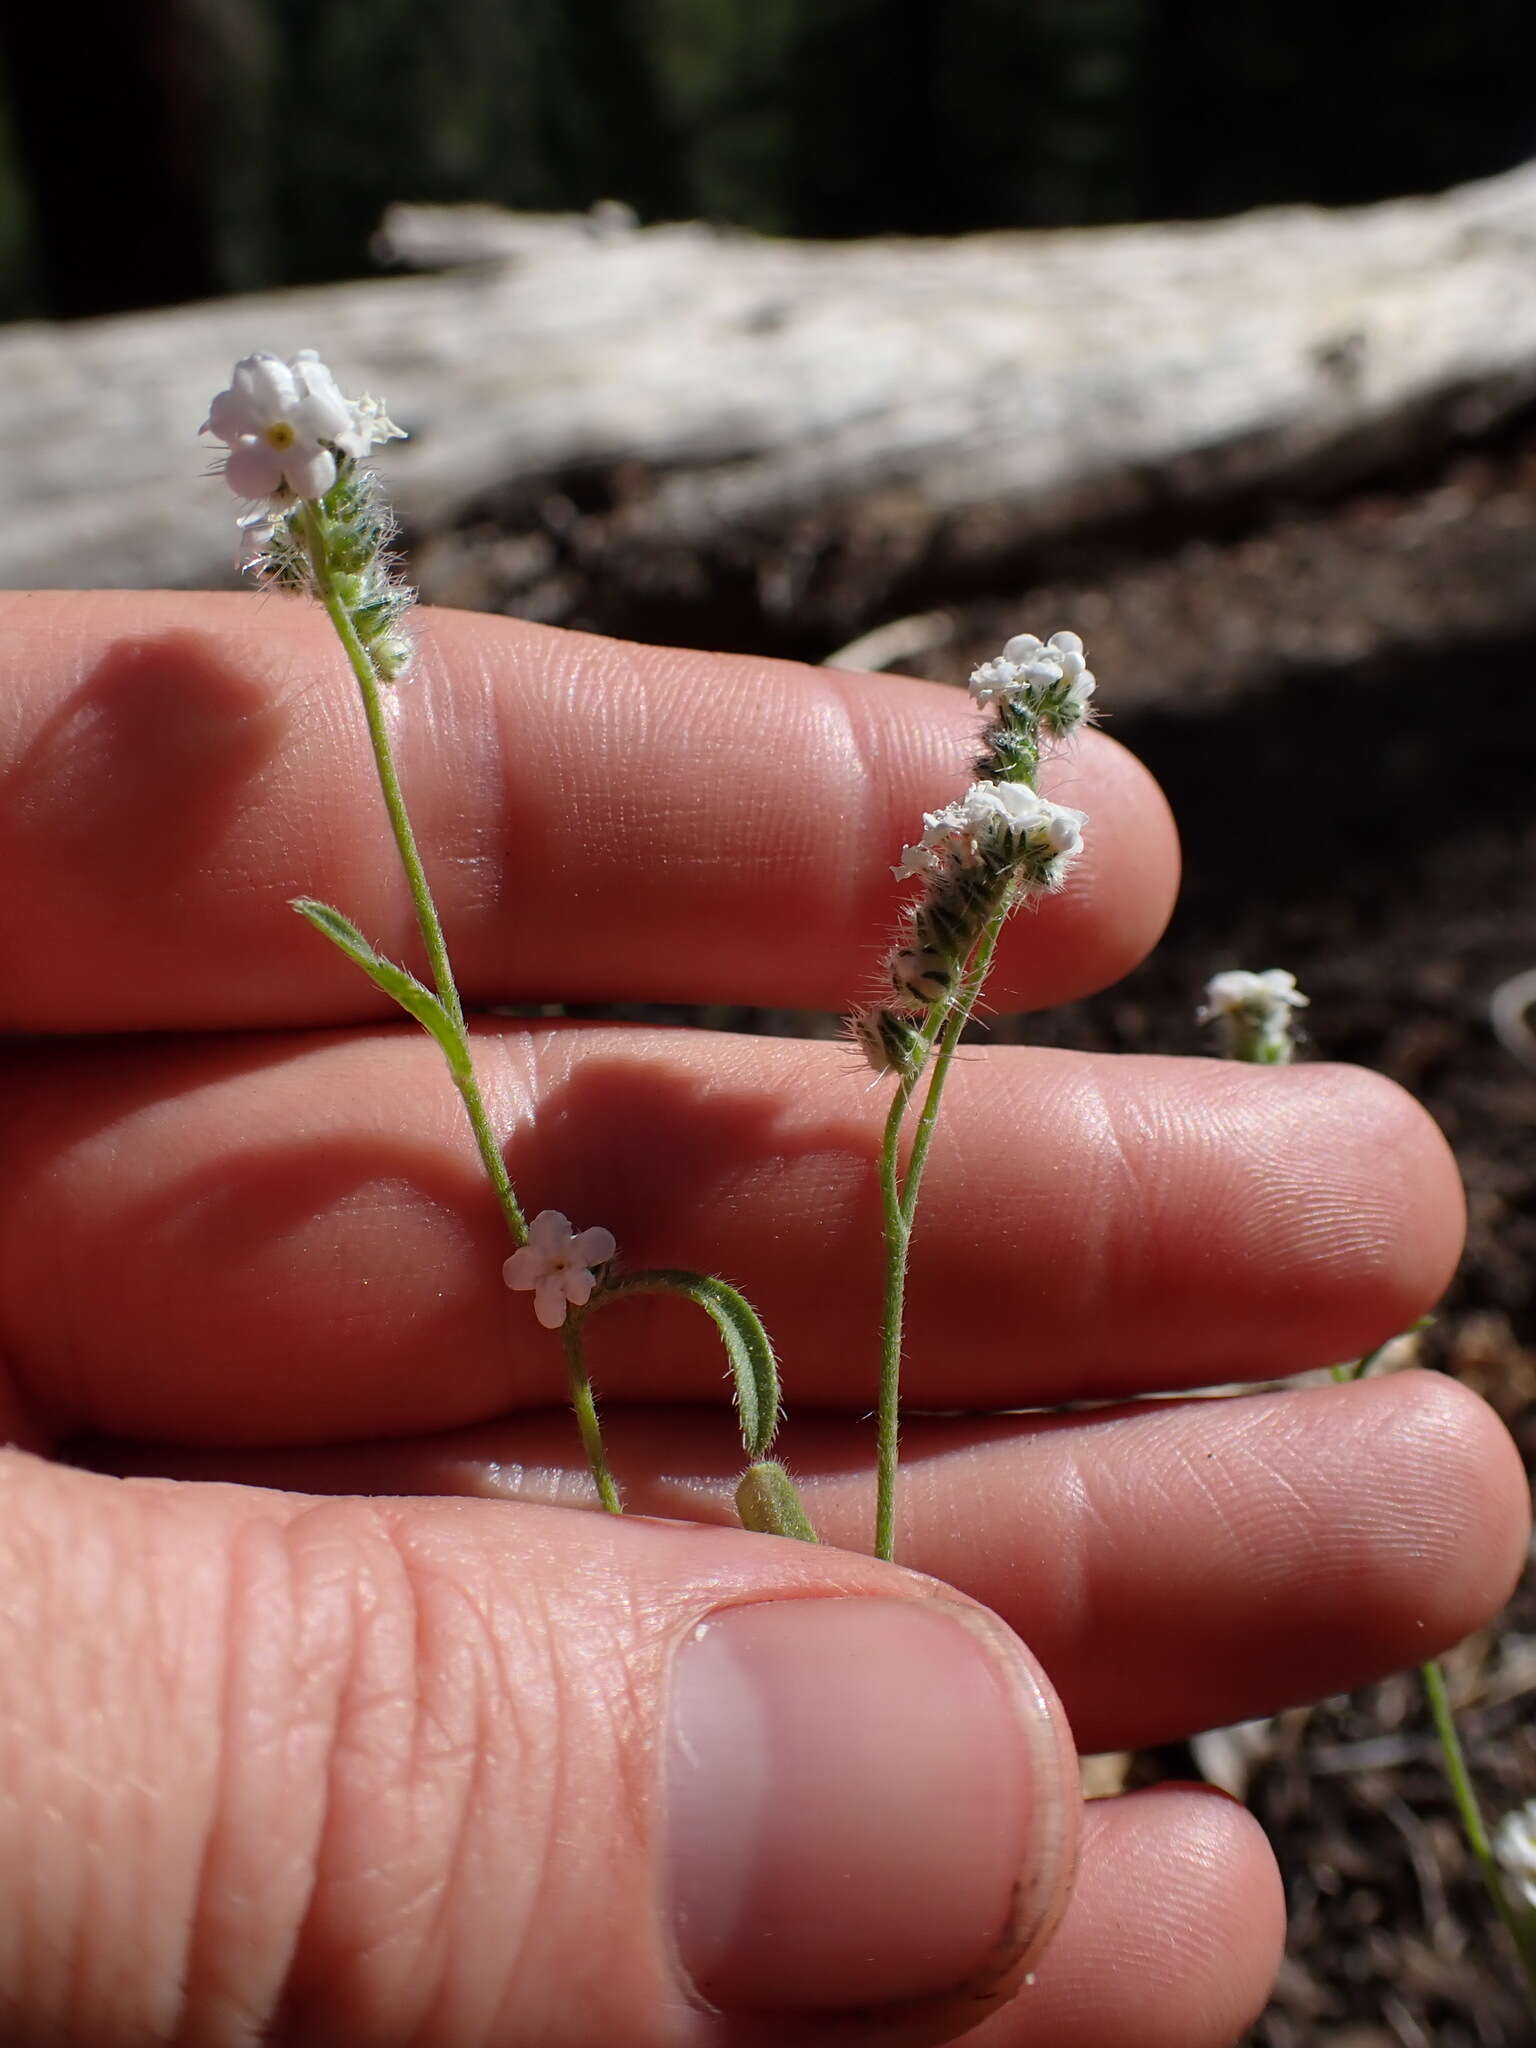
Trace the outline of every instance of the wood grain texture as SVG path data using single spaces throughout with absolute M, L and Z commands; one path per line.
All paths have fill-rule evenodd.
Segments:
M 634 228 L 619 209 L 584 217 L 510 216 L 487 209 L 395 209 L 383 232 L 396 257 L 457 267 L 66 325 L 25 324 L 0 333 L 0 426 L 10 465 L 0 524 L 0 585 L 189 585 L 233 581 L 228 500 L 199 477 L 198 423 L 235 357 L 256 347 L 320 349 L 348 388 L 380 391 L 413 440 L 384 460 L 399 507 L 418 537 L 443 530 L 489 494 L 532 511 L 582 476 L 606 479 L 584 513 L 592 547 L 675 563 L 731 545 L 782 552 L 806 521 L 882 535 L 896 561 L 914 535 L 958 564 L 1091 520 L 1370 466 L 1399 453 L 1486 429 L 1536 393 L 1536 165 L 1440 195 L 1333 213 L 1298 207 L 1206 223 L 840 244 L 783 242 L 689 224 Z

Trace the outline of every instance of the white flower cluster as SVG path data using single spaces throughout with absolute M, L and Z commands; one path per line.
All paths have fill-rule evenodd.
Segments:
M 1536 1913 L 1536 1801 L 1531 1801 L 1505 1816 L 1495 1832 L 1492 1843 L 1495 1856 L 1506 1876 L 1512 1880 L 1528 1909 Z
M 925 830 L 919 843 L 904 848 L 900 862 L 891 869 L 897 879 L 942 877 L 955 866 L 971 867 L 990 855 L 1010 865 L 1027 849 L 1050 867 L 1044 886 L 1058 886 L 1072 857 L 1080 850 L 1086 813 L 1053 803 L 1024 783 L 977 782 L 958 800 L 936 812 L 924 814 Z
M 532 1291 L 536 1318 L 543 1327 L 557 1330 L 565 1322 L 568 1306 L 585 1307 L 596 1286 L 596 1270 L 614 1257 L 617 1243 L 609 1230 L 595 1226 L 577 1234 L 564 1214 L 546 1209 L 532 1220 L 528 1242 L 503 1262 L 503 1278 L 512 1291 Z
M 1018 904 L 1060 887 L 1083 842 L 1084 813 L 1043 797 L 1037 789 L 1043 744 L 1066 736 L 1086 718 L 1095 686 L 1077 634 L 1059 631 L 1046 642 L 1031 634 L 1014 635 L 1000 656 L 974 671 L 971 693 L 988 711 L 974 781 L 961 798 L 924 816 L 924 832 L 915 844 L 905 846 L 892 874 L 922 884 L 921 895 L 907 905 L 898 941 L 886 959 L 887 994 L 849 1018 L 850 1033 L 874 1071 L 912 1081 L 928 1056 L 939 1024 L 936 1006 L 949 1005 L 989 924 Z
M 235 366 L 229 387 L 216 395 L 201 431 L 223 442 L 229 450 L 222 472 L 237 497 L 280 504 L 323 498 L 337 481 L 339 456 L 360 462 L 376 446 L 405 435 L 387 418 L 382 401 L 366 396 L 352 401 L 343 396 L 331 371 L 313 350 L 302 350 L 287 362 L 264 350 L 243 358 Z
M 1306 1007 L 1310 1000 L 1297 988 L 1295 975 L 1283 968 L 1260 971 L 1230 970 L 1216 974 L 1207 984 L 1205 1005 L 1201 1013 L 1201 1021 L 1210 1021 L 1217 1016 L 1245 1011 L 1285 1017 L 1292 1008 Z
M 415 595 L 396 575 L 392 547 L 396 525 L 376 474 L 363 460 L 374 447 L 405 435 L 387 417 L 382 400 L 344 397 L 330 370 L 313 350 L 302 350 L 286 361 L 269 352 L 256 352 L 236 362 L 229 386 L 214 397 L 202 430 L 227 444 L 224 478 L 238 497 L 256 501 L 256 509 L 241 516 L 242 565 L 270 587 L 311 595 L 344 608 L 379 681 L 395 682 L 405 675 L 412 661 L 412 640 L 402 624 Z
M 1085 718 L 1097 683 L 1087 666 L 1083 643 L 1077 634 L 1064 631 L 1053 634 L 1046 642 L 1028 633 L 1010 637 L 1001 655 L 976 668 L 970 680 L 971 695 L 982 705 L 1025 702 L 1058 737 Z
M 1309 998 L 1298 989 L 1294 974 L 1279 968 L 1262 971 L 1230 970 L 1219 973 L 1209 980 L 1197 1021 L 1218 1024 L 1223 1031 L 1229 1056 L 1262 1063 L 1286 1063 L 1292 1054 L 1292 1011 L 1308 1006 Z

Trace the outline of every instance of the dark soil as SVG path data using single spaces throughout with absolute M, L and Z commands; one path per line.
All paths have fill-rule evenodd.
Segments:
M 1536 644 L 1479 644 L 1471 639 L 1453 666 L 1408 652 L 1327 670 L 1297 665 L 1244 694 L 1128 713 L 1115 728 L 1161 776 L 1184 830 L 1189 877 L 1173 927 L 1153 961 L 1110 994 L 1042 1021 L 1056 1042 L 1167 1050 L 1188 1046 L 1191 992 L 1215 965 L 1287 965 L 1311 995 L 1312 1052 L 1375 1066 L 1420 1096 L 1455 1145 L 1469 1192 L 1468 1255 L 1423 1351 L 1490 1399 L 1536 1461 L 1536 1079 L 1491 1034 L 1486 1005 L 1495 985 L 1536 961 Z M 1253 2048 L 1515 2047 L 1536 2037 L 1516 1990 L 1515 1969 L 1462 1843 L 1416 1678 L 1405 1677 L 1278 1723 L 1246 1796 L 1279 1852 L 1291 1903 L 1290 1958 Z M 1536 1590 L 1526 1585 L 1500 1625 L 1452 1659 L 1453 1690 L 1475 1775 L 1492 1816 L 1536 1795 Z
M 1074 627 L 1087 637 L 1113 729 L 1163 780 L 1184 832 L 1188 879 L 1170 933 L 1150 963 L 1105 996 L 1000 1030 L 1044 1042 L 1116 1050 L 1195 1051 L 1197 991 L 1217 967 L 1286 965 L 1310 994 L 1311 1054 L 1361 1062 L 1394 1077 L 1428 1105 L 1456 1149 L 1470 1194 L 1468 1255 L 1423 1353 L 1489 1398 L 1536 1461 L 1536 1079 L 1489 1029 L 1488 997 L 1503 979 L 1536 964 L 1536 444 L 1526 430 L 1423 476 L 1164 542 L 1154 530 L 1084 538 L 1054 550 L 1041 575 L 951 604 L 919 669 L 953 681 L 1018 628 Z M 1270 1724 L 1246 1796 L 1278 1851 L 1291 1899 L 1290 1957 L 1250 2048 L 1517 2048 L 1534 2040 L 1511 1954 L 1465 1851 L 1414 1675 Z M 1478 1785 L 1492 1817 L 1536 1794 L 1536 1590 L 1528 1583 L 1499 1625 L 1448 1660 L 1452 1689 Z M 522 609 L 488 566 L 516 540 L 477 532 L 434 542 L 435 575 L 491 607 Z M 728 637 L 716 603 L 696 621 L 698 641 L 801 652 L 766 615 L 742 611 Z M 567 617 L 617 628 L 592 590 L 571 589 Z

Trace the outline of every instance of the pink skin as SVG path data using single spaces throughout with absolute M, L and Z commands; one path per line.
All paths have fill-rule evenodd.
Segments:
M 877 1250 L 867 1176 L 879 1106 L 835 1049 L 610 1028 L 484 1026 L 483 1072 L 529 1202 L 614 1231 L 622 1255 L 724 1269 L 760 1301 L 783 1347 L 795 1423 L 785 1447 L 830 1542 L 814 1551 L 725 1528 L 731 1429 L 716 1357 L 675 1303 L 632 1303 L 593 1330 L 615 1464 L 637 1514 L 620 1522 L 541 1504 L 586 1498 L 552 1341 L 499 1279 L 506 1250 L 435 1056 L 283 907 L 301 889 L 334 900 L 395 956 L 415 954 L 343 668 L 308 610 L 268 600 L 46 595 L 0 598 L 0 1016 L 32 1037 L 0 1062 L 0 1418 L 40 1455 L 0 1455 L 0 1997 L 14 2039 L 243 2041 L 729 2048 L 867 2041 L 872 2023 L 894 2044 L 966 2037 L 991 2048 L 1223 2048 L 1262 2003 L 1281 1931 L 1274 1866 L 1246 1815 L 1214 1795 L 1175 1791 L 1078 1811 L 1067 1717 L 1086 1747 L 1118 1747 L 1333 1690 L 1435 1651 L 1491 1616 L 1518 1572 L 1528 1524 L 1519 1460 L 1486 1409 L 1439 1379 L 1066 1417 L 914 1422 L 907 1436 L 904 1558 L 929 1579 L 869 1561 L 865 1341 Z M 886 870 L 922 813 L 963 787 L 973 713 L 959 694 L 431 614 L 401 712 L 405 776 L 473 1003 L 597 995 L 831 1005 L 859 988 L 896 895 Z M 1411 1103 L 1368 1075 L 1019 1053 L 962 1062 L 933 1166 L 913 1290 L 914 1396 L 977 1411 L 1294 1370 L 1364 1348 L 1431 1304 L 1457 1255 L 1461 1200 L 1443 1143 Z M 999 1000 L 1053 1001 L 1112 980 L 1156 938 L 1177 876 L 1174 840 L 1157 791 L 1121 749 L 1090 735 L 1050 786 L 1091 818 L 1072 889 L 1008 932 Z M 665 1733 L 691 1667 L 705 1687 L 695 1827 Z M 85 1432 L 101 1465 L 145 1475 L 123 1482 L 46 1459 Z M 885 1658 L 902 1680 L 864 1703 L 846 1688 Z M 700 2003 L 684 1964 L 726 2003 L 779 2009 L 724 2018 Z M 777 1924 L 782 1967 L 732 1943 Z M 748 1755 L 706 1733 L 750 1724 L 763 1739 Z M 48 1043 L 50 1032 L 168 1033 Z

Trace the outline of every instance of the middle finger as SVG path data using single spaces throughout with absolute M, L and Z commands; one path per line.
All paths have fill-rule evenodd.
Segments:
M 499 1281 L 507 1243 L 435 1047 L 413 1031 L 360 1032 L 42 1049 L 13 1057 L 0 1080 L 0 1344 L 35 1408 L 66 1427 L 182 1442 L 291 1443 L 440 1428 L 560 1398 L 560 1349 Z M 926 1182 L 910 1290 L 908 1401 L 931 1407 L 1011 1407 L 1289 1373 L 1364 1350 L 1431 1305 L 1459 1249 L 1460 1192 L 1444 1141 L 1410 1099 L 1372 1075 L 1346 1068 L 1256 1069 L 1212 1061 L 1117 1058 L 999 1048 L 958 1061 Z M 477 1034 L 491 1112 L 525 1203 L 614 1231 L 626 1266 L 682 1265 L 726 1275 L 754 1301 L 779 1347 L 791 1406 L 869 1406 L 882 1252 L 872 1164 L 884 1107 L 840 1046 L 632 1027 L 550 1025 Z M 715 1399 L 722 1393 L 721 1355 L 704 1320 L 678 1302 L 642 1298 L 607 1309 L 592 1325 L 593 1368 L 610 1399 Z

